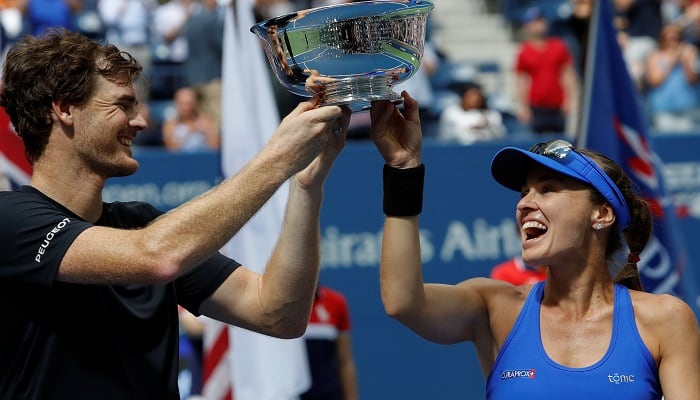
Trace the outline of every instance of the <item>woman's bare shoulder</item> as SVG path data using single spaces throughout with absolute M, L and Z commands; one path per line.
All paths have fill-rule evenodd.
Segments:
M 695 315 L 691 307 L 683 300 L 673 295 L 667 294 L 654 294 L 631 290 L 630 291 L 636 322 L 640 332 L 646 341 L 654 338 L 661 341 L 665 338 L 674 337 L 679 334 L 698 334 L 698 323 Z
M 505 319 L 514 319 L 518 314 L 528 295 L 534 286 L 534 284 L 529 284 L 516 286 L 508 282 L 489 278 L 473 278 L 463 282 L 459 285 L 468 290 L 475 290 L 483 300 L 488 310 L 488 314 L 493 318 L 494 316 L 501 317 L 510 316 Z
M 658 365 L 665 359 L 667 365 L 678 365 L 677 361 L 683 364 L 688 362 L 697 363 L 697 355 L 700 350 L 700 331 L 696 317 L 690 306 L 678 297 L 667 294 L 653 294 L 634 291 L 630 291 L 633 304 L 636 324 L 643 340 Z
M 638 291 L 630 290 L 630 295 L 632 300 L 636 318 L 642 319 L 642 322 L 655 323 L 664 323 L 676 321 L 677 322 L 684 319 L 695 319 L 694 313 L 688 304 L 681 299 L 673 295 L 667 294 L 657 294 Z

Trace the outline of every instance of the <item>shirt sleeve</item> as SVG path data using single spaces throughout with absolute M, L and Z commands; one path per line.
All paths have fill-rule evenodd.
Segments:
M 78 235 L 92 225 L 42 200 L 14 194 L 9 194 L 0 208 L 0 221 L 3 221 L 0 228 L 0 279 L 24 283 L 50 286 L 53 282 L 63 257 L 70 246 Z
M 196 316 L 200 315 L 199 309 L 202 302 L 212 295 L 239 265 L 241 264 L 219 253 L 213 256 L 197 267 L 179 277 L 175 283 L 178 303 Z

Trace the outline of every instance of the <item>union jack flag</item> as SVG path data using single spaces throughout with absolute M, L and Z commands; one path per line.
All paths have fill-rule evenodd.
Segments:
M 641 260 L 638 265 L 645 289 L 651 292 L 676 294 L 694 307 L 697 315 L 697 282 L 692 275 L 675 213 L 675 208 L 671 197 L 665 186 L 662 173 L 663 164 L 652 148 L 646 120 L 642 112 L 640 97 L 632 81 L 621 53 L 612 19 L 611 4 L 609 0 L 594 1 L 594 11 L 591 20 L 587 61 L 584 83 L 585 92 L 577 141 L 579 146 L 599 151 L 616 161 L 639 188 L 642 196 L 650 203 L 654 217 L 653 236 L 641 255 Z
M 28 183 L 32 172 L 31 164 L 26 160 L 24 145 L 13 129 L 9 117 L 1 106 L 0 108 L 0 190 L 5 190 L 16 187 Z

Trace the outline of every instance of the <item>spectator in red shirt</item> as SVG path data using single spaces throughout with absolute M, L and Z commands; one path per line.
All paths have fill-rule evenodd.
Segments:
M 546 279 L 546 267 L 533 267 L 525 264 L 520 256 L 516 256 L 505 261 L 495 266 L 491 271 L 490 278 L 509 282 L 516 286 L 527 284 L 535 283 Z
M 311 375 L 312 385 L 310 389 L 301 395 L 300 400 L 357 400 L 357 382 L 354 358 L 352 353 L 350 311 L 345 297 L 342 293 L 320 284 L 317 289 L 308 325 L 304 336 Z
M 521 20 L 523 24 L 524 41 L 520 45 L 515 68 L 517 84 L 518 100 L 520 104 L 518 116 L 521 122 L 530 126 L 534 133 L 564 133 L 566 129 L 567 115 L 570 111 L 575 110 L 576 74 L 572 55 L 564 40 L 548 36 L 548 23 L 538 7 L 531 7 L 525 11 Z

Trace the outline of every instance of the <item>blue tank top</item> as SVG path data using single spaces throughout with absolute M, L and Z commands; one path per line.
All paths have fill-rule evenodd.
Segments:
M 544 283 L 540 282 L 532 288 L 510 334 L 503 345 L 487 378 L 487 400 L 531 399 L 604 400 L 608 399 L 623 400 L 657 400 L 662 398 L 658 375 L 658 370 L 650 353 L 641 338 L 636 327 L 632 305 L 628 289 L 621 285 L 615 284 L 612 336 L 608 350 L 599 361 L 590 366 L 582 368 L 571 368 L 558 364 L 548 357 L 542 344 L 540 330 L 540 305 L 542 300 Z

